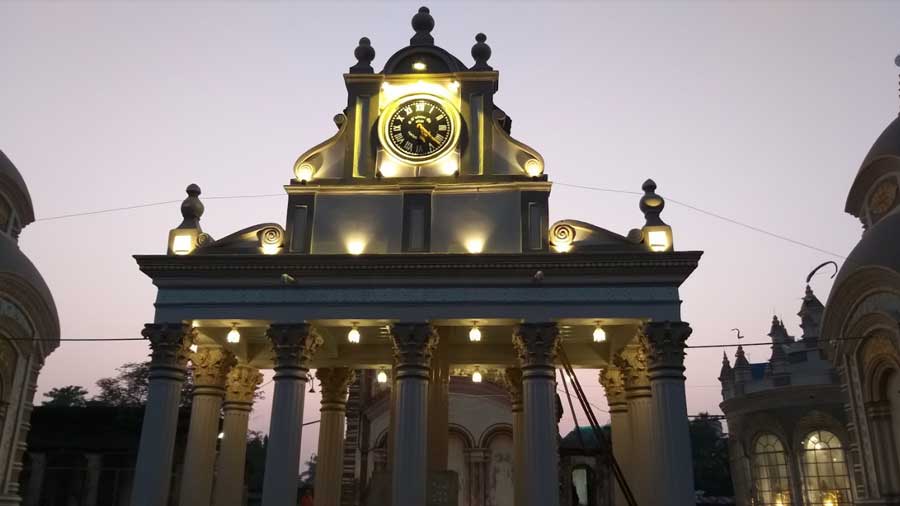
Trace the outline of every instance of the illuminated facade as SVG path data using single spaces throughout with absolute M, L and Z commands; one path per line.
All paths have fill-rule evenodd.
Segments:
M 725 356 L 719 379 L 722 385 L 723 401 L 720 406 L 727 419 L 729 430 L 729 454 L 736 501 L 739 506 L 832 506 L 852 504 L 851 481 L 845 448 L 850 443 L 843 406 L 845 398 L 834 369 L 819 347 L 823 305 L 808 286 L 798 315 L 803 332 L 800 338 L 791 337 L 781 319 L 773 317 L 769 336 L 772 341 L 771 355 L 767 362 L 750 363 L 743 348 L 738 348 L 733 366 Z
M 847 429 L 851 437 L 847 443 L 854 482 L 854 495 L 857 504 L 900 505 L 900 326 L 900 208 L 897 197 L 900 184 L 900 118 L 895 118 L 877 139 L 864 160 L 849 190 L 845 211 L 860 220 L 864 229 L 863 236 L 843 263 L 827 301 L 822 330 L 824 346 L 840 376 L 846 396 Z M 900 67 L 900 55 L 895 62 Z
M 255 225 L 216 240 L 201 230 L 201 188 L 191 184 L 181 208 L 183 221 L 169 233 L 168 254 L 135 257 L 157 288 L 155 321 L 144 326 L 152 351 L 151 383 L 132 500 L 134 506 L 164 506 L 168 500 L 174 417 L 186 365 L 191 360 L 196 388 L 178 505 L 239 505 L 247 415 L 260 369 L 275 369 L 275 386 L 262 502 L 264 506 L 295 506 L 306 374 L 313 368 L 323 392 L 316 481 L 316 506 L 357 505 L 419 506 L 436 504 L 558 506 L 561 501 L 554 373 L 563 350 L 574 367 L 599 369 L 612 406 L 616 454 L 641 504 L 680 506 L 694 501 L 683 377 L 684 346 L 691 327 L 680 319 L 679 287 L 697 266 L 701 252 L 674 250 L 672 229 L 659 218 L 665 202 L 648 179 L 640 203 L 644 225 L 623 236 L 578 220 L 548 223 L 549 182 L 541 154 L 511 136 L 511 118 L 493 102 L 500 74 L 488 64 L 492 52 L 483 34 L 476 35 L 470 66 L 433 43 L 433 17 L 425 7 L 412 18 L 414 37 L 375 73 L 372 42 L 363 37 L 354 53 L 357 61 L 344 76 L 349 101 L 334 118 L 337 133 L 299 156 L 288 184 L 286 222 Z M 508 393 L 508 450 L 512 493 L 495 500 L 473 488 L 474 474 L 453 469 L 455 405 L 451 387 L 454 381 L 479 378 L 505 387 Z M 383 417 L 363 423 L 352 415 L 357 405 L 346 400 L 361 377 L 384 380 Z M 343 440 L 368 437 L 354 448 L 371 448 L 384 433 L 380 478 L 374 456 L 348 455 Z M 479 474 L 501 449 L 486 443 L 468 456 Z M 216 426 L 223 405 L 225 434 L 216 457 Z
M 21 229 L 34 221 L 34 211 L 27 187 L 21 175 L 9 159 L 0 150 L 0 505 L 19 505 L 23 491 L 19 487 L 19 475 L 22 469 L 33 399 L 39 372 L 46 358 L 59 344 L 59 324 L 55 305 L 50 291 L 37 269 L 19 248 L 18 240 Z

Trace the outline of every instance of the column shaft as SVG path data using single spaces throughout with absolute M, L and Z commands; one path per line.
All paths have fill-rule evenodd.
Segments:
M 241 506 L 243 502 L 248 422 L 255 390 L 262 380 L 262 376 L 257 369 L 244 365 L 240 365 L 233 368 L 228 374 L 226 386 L 226 397 L 223 409 L 224 414 L 223 429 L 224 436 L 220 443 L 217 474 L 214 485 L 213 504 L 217 506 Z
M 632 436 L 629 415 L 625 393 L 625 384 L 622 371 L 615 367 L 608 367 L 600 372 L 600 381 L 604 388 L 610 410 L 613 454 L 618 465 L 627 480 L 633 474 L 630 470 L 630 463 Z M 615 489 L 615 502 L 616 506 L 622 506 L 627 504 L 622 487 L 615 480 L 615 476 L 611 476 Z M 633 484 L 629 484 L 629 488 L 633 490 Z
M 315 501 L 317 506 L 339 506 L 341 498 L 341 482 L 343 467 L 343 445 L 347 397 L 349 384 L 354 380 L 354 373 L 348 368 L 317 369 L 316 374 L 321 383 L 322 398 L 315 484 Z
M 524 324 L 517 329 L 514 340 L 522 366 L 524 417 L 525 502 L 525 506 L 559 506 L 558 434 L 556 416 L 555 375 L 554 363 L 558 346 L 558 330 L 555 324 Z
M 652 395 L 651 438 L 651 474 L 656 490 L 653 504 L 661 506 L 680 506 L 694 503 L 694 485 L 683 371 L 685 341 L 690 334 L 690 328 L 685 322 L 652 322 L 644 327 L 648 348 L 648 366 Z
M 96 506 L 98 501 L 99 485 L 103 459 L 102 454 L 92 454 L 85 454 L 86 464 L 85 484 L 84 501 L 83 506 Z
M 132 506 L 167 506 L 172 473 L 172 463 L 179 408 L 188 350 L 191 342 L 191 330 L 188 324 L 147 324 L 141 334 L 150 340 L 152 351 L 149 379 L 148 398 L 146 402 L 132 492 Z
M 262 502 L 262 506 L 297 506 L 297 480 L 300 462 L 300 444 L 302 433 L 303 412 L 309 359 L 322 343 L 322 339 L 312 333 L 309 324 L 271 325 L 267 334 L 272 341 L 276 357 L 273 402 L 267 450 Z
M 651 395 L 648 372 L 646 347 L 639 342 L 626 346 L 614 359 L 615 365 L 622 373 L 630 436 L 629 441 L 620 443 L 630 449 L 627 466 L 624 470 L 626 480 L 638 504 L 652 504 L 654 485 L 648 473 L 652 466 L 650 449 Z
M 429 384 L 428 431 L 428 471 L 446 471 L 448 463 L 449 405 L 449 363 L 447 355 L 446 345 L 438 343 L 432 355 Z
M 235 362 L 233 356 L 222 348 L 204 346 L 190 356 L 194 373 L 194 388 L 192 400 L 191 416 L 180 490 L 180 506 L 209 505 L 211 500 L 216 453 L 216 446 L 219 429 L 219 417 L 225 390 L 225 377 Z
M 392 326 L 392 335 L 397 365 L 395 419 L 392 459 L 392 501 L 394 506 L 421 506 L 426 504 L 427 464 L 428 379 L 431 353 L 438 339 L 432 328 L 426 324 L 405 323 Z
M 24 506 L 37 506 L 41 504 L 41 496 L 43 489 L 46 466 L 46 455 L 43 453 L 29 453 L 30 471 L 29 478 L 26 485 L 24 500 L 23 502 Z
M 526 497 L 524 471 L 525 464 L 524 457 L 524 416 L 522 394 L 522 370 L 518 368 L 510 368 L 505 371 L 504 382 L 510 394 L 513 435 L 513 465 L 514 505 L 524 505 Z

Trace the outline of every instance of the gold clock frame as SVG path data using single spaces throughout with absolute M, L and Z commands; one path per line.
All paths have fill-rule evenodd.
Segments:
M 447 156 L 455 150 L 459 141 L 461 126 L 461 114 L 452 103 L 443 97 L 427 93 L 416 93 L 399 97 L 386 106 L 381 113 L 378 122 L 378 137 L 383 149 L 392 157 L 404 163 L 419 166 L 435 163 Z M 412 157 L 396 149 L 388 138 L 389 120 L 397 110 L 409 103 L 421 99 L 425 99 L 437 102 L 449 116 L 452 129 L 451 137 L 445 145 L 434 153 L 418 157 Z

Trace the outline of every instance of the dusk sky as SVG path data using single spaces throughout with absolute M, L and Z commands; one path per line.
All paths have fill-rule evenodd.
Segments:
M 648 176 L 656 180 L 659 194 L 845 256 L 863 232 L 858 221 L 843 212 L 847 190 L 868 148 L 900 109 L 895 55 L 900 48 L 900 2 L 579 2 L 575 3 L 431 2 L 435 42 L 468 63 L 475 33 L 485 32 L 494 53 L 489 63 L 501 74 L 496 102 L 513 118 L 513 136 L 542 152 L 553 187 L 550 219 L 581 219 L 622 234 L 643 224 L 637 196 L 573 188 L 565 184 L 637 191 Z M 57 215 L 181 199 L 189 182 L 201 185 L 204 197 L 281 193 L 298 155 L 334 133 L 332 118 L 347 103 L 342 74 L 356 61 L 352 54 L 360 36 L 369 36 L 376 51 L 376 70 L 413 35 L 409 22 L 419 3 L 187 2 L 4 2 L 0 3 L 0 60 L 4 64 L 0 100 L 0 146 L 28 182 L 38 221 L 24 230 L 19 245 L 41 271 L 55 297 L 64 338 L 137 338 L 144 323 L 153 321 L 154 286 L 138 269 L 131 255 L 165 253 L 168 230 L 180 223 L 179 203 L 113 213 L 40 221 Z M 682 288 L 683 317 L 694 329 L 690 345 L 733 343 L 735 326 L 753 342 L 765 340 L 773 313 L 783 317 L 791 333 L 800 335 L 797 316 L 806 274 L 822 261 L 843 259 L 794 245 L 669 202 L 662 216 L 674 229 L 676 250 L 705 250 L 698 269 Z M 79 384 L 95 392 L 94 382 L 124 363 L 146 360 L 146 342 L 64 343 L 49 358 L 40 376 L 38 396 L 55 386 Z M 217 238 L 258 222 L 284 222 L 286 197 L 205 201 L 204 230 Z M 689 350 L 686 363 L 688 412 L 718 412 L 721 349 Z M 267 431 L 272 384 L 251 417 L 251 429 Z M 593 403 L 606 408 L 595 371 L 579 374 Z M 811 284 L 824 303 L 831 285 L 824 270 Z M 304 458 L 315 449 L 317 431 L 313 425 L 303 433 Z M 309 395 L 304 419 L 318 420 L 318 395 Z M 748 348 L 751 362 L 768 359 L 768 347 Z

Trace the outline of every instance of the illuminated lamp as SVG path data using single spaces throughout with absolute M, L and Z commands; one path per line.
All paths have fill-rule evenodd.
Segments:
M 438 163 L 437 161 L 438 169 L 441 174 L 448 175 L 453 175 L 457 173 L 459 169 L 459 163 L 457 155 L 454 153 L 442 158 Z
M 657 186 L 653 180 L 648 179 L 643 185 L 642 188 L 645 192 L 640 201 L 640 208 L 645 216 L 645 224 L 641 230 L 643 242 L 652 252 L 661 252 L 672 251 L 673 247 L 673 240 L 671 227 L 661 220 L 660 215 L 665 206 L 665 200 L 655 192 Z
M 543 164 L 538 160 L 534 158 L 531 158 L 525 162 L 524 169 L 527 175 L 533 178 L 538 177 L 543 173 Z
M 376 378 L 377 382 L 383 384 L 387 382 L 388 378 L 388 376 L 386 372 L 382 369 L 377 372 Z
M 451 81 L 447 86 L 448 89 L 452 92 L 456 92 L 460 89 L 460 84 L 456 81 Z
M 170 249 L 173 254 L 178 255 L 188 255 L 196 248 L 197 242 L 198 234 L 196 229 L 173 229 L 170 235 Z
M 354 323 L 347 336 L 349 342 L 355 344 L 359 344 L 361 337 L 361 335 L 355 323 Z
M 563 253 L 567 253 L 572 249 L 576 236 L 576 231 L 574 227 L 567 223 L 556 223 L 549 231 L 551 245 L 556 252 Z
M 302 183 L 305 183 L 312 180 L 315 170 L 315 169 L 311 164 L 307 163 L 301 163 L 297 168 L 295 172 L 296 178 L 298 180 Z
M 240 342 L 241 335 L 237 328 L 236 324 L 233 324 L 232 327 L 227 334 L 226 339 L 228 343 L 235 344 Z
M 482 375 L 478 369 L 476 367 L 476 369 L 472 374 L 471 378 L 473 383 L 481 383 L 482 381 Z
M 364 241 L 360 239 L 352 239 L 347 242 L 346 246 L 348 253 L 352 255 L 359 255 L 363 253 L 366 245 Z
M 189 348 L 192 353 L 196 353 L 198 351 L 198 347 L 197 344 L 191 344 L 189 347 Z
M 416 71 L 424 71 L 427 69 L 427 65 L 423 62 L 421 61 L 417 61 L 412 64 L 412 69 Z
M 593 332 L 593 341 L 596 343 L 600 343 L 605 342 L 607 338 L 605 330 L 601 326 L 599 321 L 598 321 Z
M 473 325 L 469 332 L 469 338 L 470 342 L 480 342 L 482 337 L 482 333 L 477 325 L 477 321 L 473 321 Z
M 221 440 L 224 439 L 225 435 L 224 431 L 223 431 L 219 433 L 217 437 Z
M 477 254 L 482 252 L 484 247 L 484 239 L 476 237 L 472 237 L 465 241 L 465 246 L 467 251 L 472 254 Z

